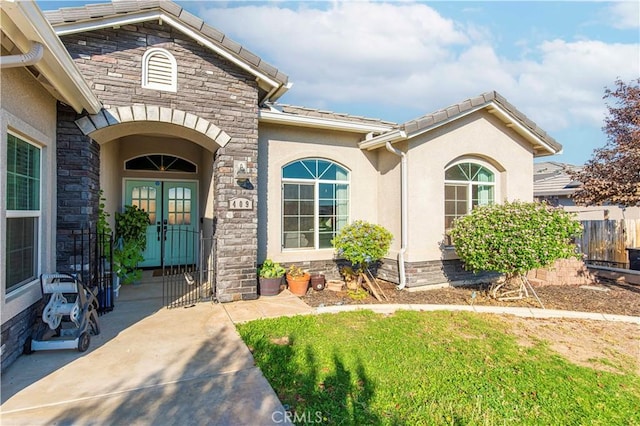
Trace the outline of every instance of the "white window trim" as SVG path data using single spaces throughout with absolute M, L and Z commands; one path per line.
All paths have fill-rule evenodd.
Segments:
M 177 63 L 175 58 L 168 50 L 161 48 L 150 48 L 143 54 L 142 61 L 142 87 L 144 88 L 163 91 L 177 92 Z M 171 62 L 171 84 L 161 84 L 153 82 L 149 82 L 148 74 L 149 60 L 156 54 L 160 54 L 166 57 Z
M 25 288 L 32 285 L 37 282 L 42 270 L 43 254 L 42 248 L 43 242 L 41 237 L 43 230 L 42 226 L 43 190 L 43 166 L 44 160 L 43 155 L 44 151 L 43 146 L 20 134 L 7 129 L 7 140 L 9 134 L 18 139 L 35 147 L 40 151 L 39 172 L 39 210 L 10 210 L 5 208 L 5 215 L 4 224 L 6 227 L 6 220 L 10 218 L 17 218 L 36 217 L 38 221 L 37 236 L 38 234 L 36 252 L 37 250 L 37 261 L 35 267 L 35 278 L 7 292 L 8 283 L 5 280 L 5 288 L 1 289 L 6 293 L 6 299 L 11 299 L 16 295 L 24 291 Z M 6 245 L 7 243 L 6 238 L 2 243 L 4 246 L 3 251 L 7 257 Z M 5 169 L 4 173 L 5 185 L 8 171 Z M 5 256 L 4 262 L 7 261 Z
M 284 184 L 306 184 L 308 185 L 313 183 L 314 187 L 314 247 L 308 247 L 284 248 L 284 211 L 281 210 L 280 218 L 281 220 L 280 245 L 283 252 L 333 250 L 333 248 L 319 248 L 319 241 L 319 187 L 320 183 L 335 184 L 346 184 L 348 187 L 348 218 L 351 218 L 351 172 L 349 169 L 337 162 L 326 158 L 319 157 L 303 158 L 291 161 L 282 166 L 280 170 L 281 182 L 281 195 L 280 208 L 283 209 L 284 199 Z M 346 170 L 348 174 L 346 180 L 331 180 L 319 178 L 312 179 L 296 178 L 286 178 L 282 177 L 282 170 L 288 166 L 297 162 L 305 160 L 320 160 L 329 162 L 338 166 Z
M 471 181 L 465 180 L 460 181 L 456 180 L 444 180 L 444 185 L 451 184 L 460 186 L 465 185 L 468 187 L 467 196 L 467 214 L 470 214 L 472 210 L 472 186 L 491 186 L 494 188 L 493 199 L 494 204 L 498 198 L 497 189 L 498 189 L 497 180 L 499 176 L 499 173 L 496 169 L 485 162 L 477 159 L 463 159 L 452 163 L 445 167 L 444 172 L 460 164 L 472 163 L 485 168 L 493 174 L 494 181 L 490 182 Z

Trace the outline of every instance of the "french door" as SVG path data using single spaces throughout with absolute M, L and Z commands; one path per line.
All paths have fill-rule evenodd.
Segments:
M 138 265 L 141 267 L 153 267 L 190 264 L 194 263 L 197 252 L 196 241 L 192 241 L 197 233 L 198 226 L 197 191 L 197 181 L 141 180 L 127 180 L 125 182 L 125 205 L 135 205 L 149 213 L 150 221 L 146 234 L 147 238 L 147 246 L 143 255 L 145 260 Z

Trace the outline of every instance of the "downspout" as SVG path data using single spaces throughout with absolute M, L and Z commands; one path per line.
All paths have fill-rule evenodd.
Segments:
M 19 55 L 0 56 L 0 68 L 9 68 L 30 66 L 35 64 L 41 60 L 43 56 L 44 52 L 43 45 L 37 42 L 33 42 L 31 49 L 27 53 Z
M 406 281 L 404 257 L 406 251 L 407 237 L 407 216 L 408 212 L 407 205 L 407 162 L 405 153 L 393 147 L 391 142 L 387 141 L 385 146 L 388 151 L 396 155 L 401 157 L 401 248 L 398 255 L 399 273 L 399 282 L 398 290 L 404 289 L 406 285 Z

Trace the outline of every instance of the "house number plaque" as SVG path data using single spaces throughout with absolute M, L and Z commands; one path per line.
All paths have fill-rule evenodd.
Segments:
M 245 198 L 235 198 L 231 200 L 230 201 L 230 207 L 229 205 L 230 210 L 252 210 L 253 206 L 253 201 Z

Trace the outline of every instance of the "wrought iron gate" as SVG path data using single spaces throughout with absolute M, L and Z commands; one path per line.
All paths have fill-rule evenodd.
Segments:
M 187 228 L 175 227 L 164 232 L 165 244 L 162 269 L 163 285 L 163 305 L 168 308 L 186 307 L 207 299 L 211 299 L 215 291 L 213 283 L 215 282 L 213 263 L 214 246 L 212 237 L 204 238 L 203 233 Z
M 71 248 L 68 265 L 59 268 L 59 272 L 70 273 L 87 285 L 95 292 L 99 304 L 98 313 L 102 314 L 114 310 L 114 292 L 113 255 L 114 243 L 112 234 L 89 228 L 71 231 Z

